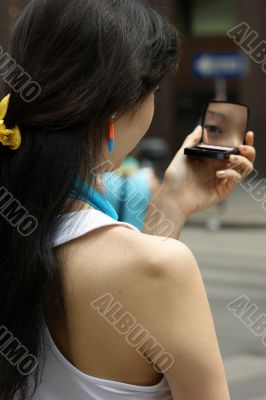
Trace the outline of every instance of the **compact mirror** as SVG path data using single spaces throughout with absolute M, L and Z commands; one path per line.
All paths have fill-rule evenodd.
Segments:
M 202 139 L 200 145 L 185 149 L 185 154 L 190 155 L 208 157 L 219 159 L 225 159 L 229 158 L 231 154 L 239 154 L 239 146 L 245 143 L 245 136 L 248 128 L 249 110 L 247 106 L 240 104 L 217 101 L 210 101 L 205 107 L 202 119 Z

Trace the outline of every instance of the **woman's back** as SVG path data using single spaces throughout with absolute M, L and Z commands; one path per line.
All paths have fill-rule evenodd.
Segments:
M 131 225 L 116 222 L 101 212 L 91 209 L 87 209 L 65 216 L 62 226 L 55 237 L 54 244 L 57 248 L 56 252 L 64 275 L 66 306 L 67 313 L 65 318 L 58 316 L 49 321 L 46 333 L 46 353 L 47 359 L 43 381 L 35 396 L 36 400 L 79 399 L 124 399 L 129 396 L 133 399 L 162 399 L 166 400 L 172 398 L 167 382 L 127 341 L 125 335 L 121 335 L 118 328 L 113 326 L 127 310 L 115 305 L 116 289 L 112 284 L 120 270 L 134 267 L 130 260 L 134 255 L 134 248 L 128 252 L 127 231 L 131 231 L 139 236 L 140 232 Z M 110 315 L 100 316 L 93 304 L 97 304 L 97 299 L 110 294 L 108 307 Z M 126 239 L 121 241 L 121 233 Z M 140 268 L 141 259 L 136 268 Z M 112 246 L 116 241 L 119 246 Z M 121 289 L 126 293 L 126 287 Z
M 110 399 L 125 399 L 129 397 L 139 399 L 195 399 L 198 393 L 208 393 L 208 398 L 225 399 L 225 380 L 211 317 L 200 276 L 188 249 L 178 241 L 145 235 L 128 225 L 119 225 L 101 212 L 90 209 L 75 214 L 76 221 L 67 237 L 76 239 L 56 248 L 56 252 L 64 282 L 66 318 L 58 316 L 49 321 L 48 326 L 53 338 L 48 337 L 48 345 L 47 349 L 49 356 L 43 381 L 36 395 L 36 400 L 77 398 Z M 67 241 L 65 233 L 55 241 L 57 245 Z M 191 385 L 192 377 L 197 386 Z M 210 359 L 206 353 L 211 350 Z M 217 382 L 217 386 L 213 387 L 213 382 Z

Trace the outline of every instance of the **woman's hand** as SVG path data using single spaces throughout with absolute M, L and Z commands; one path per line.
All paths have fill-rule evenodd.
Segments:
M 231 156 L 229 160 L 225 161 L 203 158 L 192 158 L 184 155 L 184 148 L 193 146 L 199 143 L 202 135 L 202 127 L 198 126 L 188 137 L 166 171 L 164 180 L 162 186 L 171 197 L 175 199 L 180 210 L 186 219 L 196 211 L 200 211 L 210 207 L 226 199 L 234 190 L 241 180 L 252 172 L 254 163 L 256 156 L 256 152 L 253 146 L 254 140 L 254 135 L 252 131 L 246 134 L 246 145 L 240 146 L 240 156 Z

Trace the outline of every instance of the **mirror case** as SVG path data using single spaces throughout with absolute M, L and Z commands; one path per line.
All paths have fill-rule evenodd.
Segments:
M 203 157 L 212 158 L 220 160 L 224 160 L 229 159 L 231 154 L 240 154 L 239 148 L 230 146 L 220 145 L 215 145 L 209 146 L 204 143 L 204 131 L 206 116 L 207 113 L 211 104 L 225 104 L 237 106 L 245 107 L 246 111 L 246 117 L 245 130 L 243 133 L 243 141 L 239 144 L 245 144 L 245 137 L 246 133 L 249 129 L 250 111 L 247 105 L 230 101 L 210 100 L 205 104 L 202 115 L 201 120 L 202 131 L 202 135 L 200 144 L 186 149 L 184 151 L 185 155 L 199 157 Z

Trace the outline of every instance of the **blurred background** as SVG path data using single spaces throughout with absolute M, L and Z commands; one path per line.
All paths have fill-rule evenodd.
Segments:
M 220 206 L 195 215 L 188 221 L 181 238 L 192 250 L 196 256 L 200 266 L 213 314 L 230 388 L 232 400 L 266 400 L 266 327 L 263 335 L 259 336 L 252 332 L 251 323 L 266 315 L 266 208 L 261 201 L 254 199 L 250 192 L 256 185 L 260 185 L 260 198 L 266 197 L 266 135 L 264 131 L 266 124 L 266 75 L 262 69 L 262 65 L 255 62 L 239 48 L 227 34 L 230 29 L 243 22 L 249 25 L 251 31 L 255 31 L 255 42 L 249 44 L 253 49 L 261 42 L 266 40 L 266 0 L 149 0 L 150 4 L 166 16 L 178 27 L 182 40 L 182 57 L 178 74 L 167 78 L 161 85 L 162 92 L 157 95 L 155 117 L 148 135 L 123 166 L 121 173 L 123 177 L 134 177 L 134 185 L 142 191 L 148 201 L 158 186 L 166 166 L 175 154 L 185 138 L 193 129 L 198 122 L 204 103 L 215 96 L 246 104 L 250 107 L 251 113 L 250 125 L 256 136 L 256 146 L 258 154 L 255 167 L 257 172 L 256 178 L 250 183 L 240 186 L 231 198 Z M 11 27 L 26 3 L 26 0 L 0 0 L 0 45 L 6 48 Z M 242 296 L 248 298 L 250 307 L 257 310 L 245 323 L 228 309 L 228 304 Z M 142 221 L 134 221 L 134 213 L 125 213 L 128 188 L 124 179 L 120 186 L 121 195 L 118 202 L 109 194 L 119 213 L 119 217 L 140 227 Z M 231 57 L 231 68 L 226 61 L 226 57 Z M 239 54 L 244 56 L 241 62 L 237 61 Z

